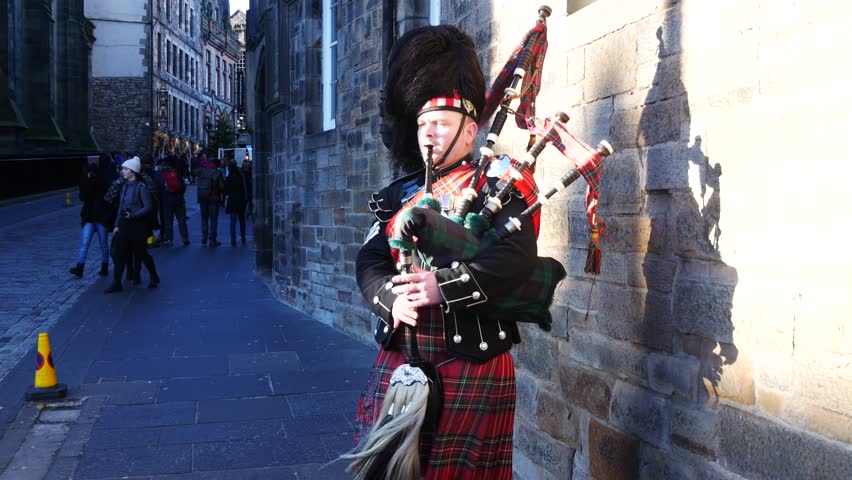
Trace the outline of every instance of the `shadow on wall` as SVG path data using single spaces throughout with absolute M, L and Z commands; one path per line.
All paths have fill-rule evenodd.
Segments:
M 719 249 L 722 233 L 720 228 L 721 208 L 721 163 L 713 164 L 705 153 L 702 136 L 693 132 L 688 96 L 681 77 L 681 49 L 679 44 L 680 6 L 669 8 L 663 24 L 675 31 L 665 31 L 662 26 L 656 30 L 658 66 L 639 121 L 637 145 L 644 148 L 646 179 L 646 210 L 652 221 L 648 251 L 643 263 L 643 273 L 648 286 L 645 309 L 646 338 L 672 338 L 671 345 L 648 344 L 673 352 L 675 357 L 663 357 L 658 365 L 649 366 L 651 388 L 694 402 L 731 395 L 721 393 L 723 368 L 737 361 L 738 351 L 733 338 L 732 307 L 737 278 L 736 270 L 723 262 Z M 695 360 L 681 354 L 698 358 L 698 373 L 703 381 L 688 372 L 696 367 Z M 675 379 L 690 379 L 686 383 Z

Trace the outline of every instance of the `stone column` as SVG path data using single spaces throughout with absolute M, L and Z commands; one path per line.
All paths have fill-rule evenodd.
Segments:
M 42 143 L 64 143 L 65 139 L 56 121 L 54 104 L 55 94 L 55 75 L 53 58 L 56 53 L 53 47 L 54 21 L 50 0 L 23 0 L 23 21 L 22 26 L 23 53 L 19 63 L 22 67 L 22 81 L 18 87 L 23 93 L 23 112 L 30 125 L 24 137 L 27 141 Z
M 90 104 L 89 100 L 90 70 L 90 52 L 93 39 L 93 25 L 83 17 L 83 0 L 57 0 L 64 4 L 64 17 L 60 16 L 57 30 L 59 65 L 56 97 L 58 98 L 57 107 L 58 119 L 67 141 L 66 150 L 77 151 L 89 151 L 97 149 L 90 135 Z
M 10 16 L 15 10 L 15 0 L 0 0 L 0 39 L 0 144 L 12 145 L 19 132 L 27 128 L 26 124 L 14 98 L 9 94 L 13 90 L 14 66 L 14 56 L 15 32 L 10 27 L 15 24 L 10 21 Z

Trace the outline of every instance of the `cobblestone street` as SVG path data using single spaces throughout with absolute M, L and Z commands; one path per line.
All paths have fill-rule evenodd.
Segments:
M 75 262 L 80 243 L 81 229 L 79 217 L 80 203 L 73 191 L 71 207 L 64 206 L 65 194 L 58 194 L 30 202 L 9 205 L 0 208 L 0 247 L 0 270 L 4 278 L 0 285 L 0 383 L 35 343 L 39 332 L 48 330 L 65 311 L 90 287 L 100 278 L 96 273 L 100 263 L 100 251 L 97 238 L 93 239 L 88 255 L 83 279 L 77 278 L 67 271 Z
M 200 246 L 197 204 L 189 199 L 191 245 L 153 250 L 162 282 L 157 290 L 125 284 L 125 291 L 107 296 L 102 291 L 112 279 L 97 277 L 97 267 L 90 268 L 81 280 L 69 274 L 79 243 L 78 205 L 64 208 L 61 196 L 4 207 L 0 214 L 6 225 L 0 232 L 4 243 L 2 265 L 8 279 L 3 288 L 4 378 L 0 380 L 0 480 L 89 479 L 251 479 L 270 478 L 317 479 L 348 478 L 342 462 L 329 463 L 352 447 L 355 411 L 375 350 L 279 302 L 253 270 L 252 238 L 247 245 L 230 246 L 227 216 L 219 216 L 220 248 Z M 33 383 L 35 337 L 48 330 L 59 381 L 68 385 L 68 398 L 59 402 L 24 402 L 24 393 Z M 94 244 L 87 263 L 100 266 Z M 194 190 L 185 195 L 194 200 Z

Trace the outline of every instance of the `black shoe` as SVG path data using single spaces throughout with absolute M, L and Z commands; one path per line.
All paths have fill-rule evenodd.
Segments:
M 188 246 L 190 243 L 190 241 L 188 240 L 183 240 L 183 244 L 184 246 Z
M 121 283 L 113 282 L 110 287 L 105 290 L 104 289 L 104 293 L 108 294 L 110 293 L 119 292 L 123 290 Z
M 211 240 L 210 242 L 210 246 L 213 247 L 217 247 L 221 245 L 221 242 L 220 242 L 216 240 Z
M 203 237 L 201 243 L 203 245 L 207 245 L 207 237 Z
M 242 245 L 246 245 L 246 238 L 244 237 L 242 237 L 241 240 Z
M 152 289 L 157 288 L 160 282 L 160 277 L 155 275 L 150 281 L 147 288 Z
M 133 284 L 137 286 L 141 284 L 141 277 L 139 276 L 135 276 L 133 279 Z
M 231 239 L 231 244 L 232 246 L 236 246 L 236 241 L 235 239 Z
M 108 263 L 102 263 L 101 266 L 99 273 L 100 276 L 107 276 L 108 274 L 109 269 L 108 268 Z
M 72 267 L 69 271 L 70 273 L 79 277 L 82 277 L 83 274 L 84 264 L 80 263 L 77 263 L 75 267 Z

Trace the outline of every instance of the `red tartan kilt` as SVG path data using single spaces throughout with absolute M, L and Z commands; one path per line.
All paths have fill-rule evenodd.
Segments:
M 511 354 L 507 352 L 483 364 L 477 364 L 461 359 L 453 360 L 437 368 L 443 384 L 444 402 L 442 414 L 433 439 L 421 437 L 421 454 L 424 479 L 512 479 L 512 442 L 516 388 L 514 366 Z M 371 378 L 359 403 L 358 420 L 360 436 L 366 437 L 375 421 L 393 370 L 406 361 L 407 355 L 404 350 L 380 350 L 375 361 Z M 420 317 L 417 328 L 418 344 L 422 358 L 438 365 L 450 359 L 444 347 L 443 324 L 440 307 L 418 310 Z M 395 342 L 399 345 L 407 345 L 407 339 L 398 333 Z M 404 329 L 406 336 L 411 330 Z

